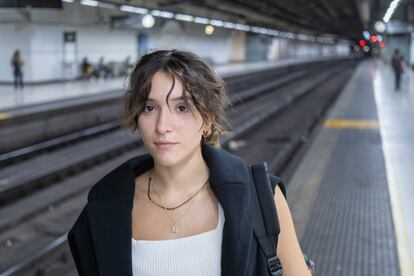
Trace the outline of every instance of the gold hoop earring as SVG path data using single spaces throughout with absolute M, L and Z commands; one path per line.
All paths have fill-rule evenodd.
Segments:
M 211 133 L 211 130 L 204 130 L 202 134 L 204 137 L 208 137 Z

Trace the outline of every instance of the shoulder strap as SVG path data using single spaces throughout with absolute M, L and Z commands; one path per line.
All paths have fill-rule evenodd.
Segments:
M 282 266 L 279 259 L 276 255 L 276 247 L 278 240 L 278 235 L 280 231 L 280 228 L 278 220 L 276 207 L 274 202 L 268 170 L 266 161 L 263 163 L 249 166 L 254 184 L 253 188 L 256 192 L 257 197 L 255 209 L 256 209 L 255 215 L 256 215 L 254 226 L 254 231 L 261 248 L 268 260 L 268 268 L 271 276 L 281 276 L 283 271 Z

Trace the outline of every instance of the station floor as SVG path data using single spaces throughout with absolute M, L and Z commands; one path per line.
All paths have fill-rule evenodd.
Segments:
M 304 157 L 288 184 L 288 199 L 298 236 L 301 240 L 302 250 L 316 262 L 319 275 L 414 275 L 414 218 L 412 214 L 414 207 L 414 188 L 410 174 L 414 168 L 414 72 L 408 68 L 402 78 L 402 90 L 395 91 L 393 73 L 388 65 L 379 59 L 362 61 L 327 116 L 326 120 L 313 139 Z
M 127 80 L 124 76 L 123 78 L 118 78 L 106 80 L 100 79 L 97 80 L 93 78 L 89 80 L 85 80 L 45 84 L 26 85 L 22 91 L 15 91 L 13 85 L 0 85 L 0 119 L 6 115 L 2 115 L 2 111 L 25 108 L 25 107 L 58 101 L 100 94 L 104 94 L 110 92 L 118 92 L 122 94 L 127 84 Z M 321 58 L 302 58 L 300 59 L 287 59 L 270 62 L 262 62 L 240 63 L 216 66 L 215 69 L 223 78 L 237 74 L 270 68 L 282 67 L 291 64 L 315 61 Z

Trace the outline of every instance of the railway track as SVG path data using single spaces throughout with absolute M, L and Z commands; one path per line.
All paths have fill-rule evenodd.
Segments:
M 26 138 L 26 145 L 4 152 L 0 151 L 0 165 L 5 166 L 19 162 L 37 154 L 75 143 L 79 141 L 96 137 L 97 135 L 116 130 L 120 128 L 119 115 L 119 111 L 117 115 L 104 119 L 94 119 L 97 121 L 105 121 L 102 123 L 96 123 L 90 127 L 84 127 L 84 122 L 80 119 L 77 126 L 72 127 L 77 130 L 66 134 L 65 128 L 57 130 L 52 138 L 39 141 L 34 137 L 42 136 L 33 132 L 33 138 Z M 290 68 L 280 68 L 272 70 L 268 72 L 261 72 L 250 75 L 233 76 L 225 81 L 231 93 L 231 101 L 233 105 L 237 105 L 250 99 L 258 95 L 285 85 L 294 80 L 302 78 L 308 71 L 320 70 L 324 67 L 329 66 L 333 61 L 319 63 L 300 65 Z M 0 121 L 0 132 L 4 133 L 5 138 L 12 131 L 8 128 L 17 128 L 13 123 L 29 124 L 37 124 L 36 121 L 44 120 L 48 117 L 52 116 L 56 116 L 57 109 L 53 109 L 40 112 L 35 117 L 25 113 L 22 117 L 18 116 L 9 120 L 4 121 Z M 77 105 L 71 107 L 76 112 L 83 112 L 78 105 L 82 105 L 84 109 L 97 109 L 93 106 L 99 106 L 103 104 L 108 105 L 108 101 L 113 100 L 114 104 L 119 105 L 119 93 L 111 93 L 102 99 L 98 100 L 94 102 L 90 100 L 86 103 L 79 104 L 76 100 Z M 67 106 L 65 111 L 60 111 L 60 113 L 71 112 L 70 108 Z M 44 129 L 36 130 L 42 132 Z M 100 116 L 98 113 L 94 116 Z
M 118 152 L 112 153 L 114 157 L 103 155 L 81 166 L 89 169 L 77 167 L 71 176 L 53 176 L 59 180 L 48 180 L 50 184 L 45 188 L 38 184 L 24 192 L 16 190 L 16 195 L 34 193 L 30 196 L 17 196 L 14 201 L 6 202 L 0 210 L 0 255 L 7 256 L 7 260 L 0 260 L 0 271 L 4 271 L 1 275 L 25 275 L 29 274 L 44 275 L 62 275 L 74 272 L 65 239 L 65 233 L 84 204 L 86 197 L 86 192 L 99 176 L 103 176 L 109 170 L 126 159 L 146 151 L 137 143 L 133 147 L 121 148 Z M 346 81 L 346 77 L 352 69 L 354 63 L 348 62 L 334 68 L 326 67 L 320 71 L 312 70 L 313 74 L 303 74 L 301 78 L 292 78 L 283 85 L 275 86 L 268 86 L 260 91 L 271 91 L 272 93 L 263 92 L 260 96 L 242 98 L 229 113 L 230 119 L 235 128 L 232 136 L 223 138 L 222 142 L 230 151 L 234 151 L 248 162 L 254 162 L 257 157 L 251 156 L 251 152 L 261 152 L 257 149 L 253 150 L 245 144 L 260 146 L 258 142 L 248 142 L 255 134 L 260 133 L 260 129 L 268 129 L 269 122 L 288 111 L 299 110 L 295 106 L 307 99 L 317 90 L 329 90 L 330 94 L 320 106 L 321 112 L 313 114 L 313 123 L 301 124 L 302 133 L 308 133 L 315 126 L 324 110 L 328 108 L 341 85 Z M 269 160 L 273 170 L 280 171 L 286 164 L 303 141 L 303 135 L 285 133 L 287 143 L 282 143 L 278 149 L 279 154 Z M 113 140 L 120 131 L 111 131 L 109 136 L 101 135 L 85 142 L 97 143 L 96 139 L 102 138 L 100 143 Z M 330 79 L 338 78 L 342 77 L 342 81 L 338 81 L 329 89 L 322 89 Z M 239 93 L 239 95 L 248 95 L 249 87 Z M 53 152 L 68 150 L 74 150 L 70 147 L 64 147 Z M 83 152 L 92 145 L 83 145 Z M 132 141 L 136 142 L 138 137 L 128 137 Z M 17 164 L 23 165 L 24 161 Z
M 118 122 L 112 122 L 82 131 L 54 139 L 19 150 L 22 155 L 26 155 L 27 160 L 20 162 L 13 162 L 9 159 L 24 158 L 15 151 L 1 155 L 0 159 L 12 165 L 0 169 L 0 207 L 11 203 L 39 189 L 53 184 L 56 180 L 78 172 L 84 169 L 120 153 L 140 145 L 140 135 L 134 137 L 127 134 L 124 130 L 120 129 Z M 231 98 L 235 111 L 250 102 L 254 102 L 255 98 L 262 96 L 301 79 L 312 76 L 320 71 L 327 70 L 328 65 L 324 64 L 291 73 L 287 76 L 274 79 L 276 76 L 269 75 L 272 79 L 233 94 Z M 48 148 L 43 154 L 38 154 L 32 158 L 27 158 L 39 152 L 41 148 Z M 235 132 L 245 131 L 246 126 L 235 130 Z M 237 112 L 241 114 L 251 114 L 251 112 Z M 281 100 L 280 105 L 286 104 Z M 244 118 L 240 114 L 237 118 Z M 273 106 L 268 109 L 273 110 Z M 294 97 L 293 93 L 290 98 Z

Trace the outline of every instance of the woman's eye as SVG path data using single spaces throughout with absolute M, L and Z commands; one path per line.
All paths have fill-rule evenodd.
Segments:
M 187 112 L 188 110 L 188 109 L 185 105 L 181 105 L 177 107 L 177 110 L 180 112 Z
M 154 107 L 149 105 L 146 105 L 144 108 L 144 112 L 152 112 L 154 109 Z

